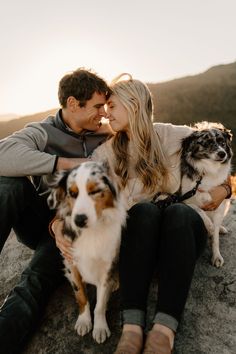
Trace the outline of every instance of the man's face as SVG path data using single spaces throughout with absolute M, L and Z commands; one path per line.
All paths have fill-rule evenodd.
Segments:
M 86 102 L 85 106 L 81 107 L 80 108 L 79 101 L 75 99 L 75 105 L 73 114 L 67 119 L 67 123 L 73 131 L 79 132 L 84 129 L 94 131 L 98 129 L 100 125 L 101 118 L 106 117 L 106 113 L 104 109 L 104 104 L 105 106 L 106 100 L 105 95 L 95 92 L 90 100 Z

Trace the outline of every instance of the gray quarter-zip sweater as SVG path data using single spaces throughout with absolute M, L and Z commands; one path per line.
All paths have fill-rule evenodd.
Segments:
M 107 140 L 109 134 L 98 131 L 91 131 L 85 130 L 78 134 L 74 132 L 66 126 L 62 119 L 61 110 L 59 110 L 55 117 L 51 116 L 40 122 L 31 123 L 21 130 L 4 139 L 0 140 L 0 176 L 7 176 L 15 177 L 24 176 L 41 176 L 51 174 L 54 172 L 57 157 L 63 157 L 86 158 L 92 153 L 95 148 Z M 36 188 L 39 187 L 41 178 L 34 178 Z

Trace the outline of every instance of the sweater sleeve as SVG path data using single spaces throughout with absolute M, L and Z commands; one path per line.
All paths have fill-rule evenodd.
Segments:
M 56 156 L 44 152 L 47 141 L 47 134 L 40 123 L 31 123 L 21 130 L 0 141 L 0 175 L 5 176 L 10 176 L 14 177 L 34 175 L 42 175 L 52 173 L 55 164 Z
M 154 130 L 158 133 L 161 143 L 163 147 L 168 153 L 168 155 L 171 155 L 177 152 L 181 149 L 182 140 L 193 132 L 193 128 L 190 127 L 185 125 L 175 125 L 167 123 L 154 123 Z

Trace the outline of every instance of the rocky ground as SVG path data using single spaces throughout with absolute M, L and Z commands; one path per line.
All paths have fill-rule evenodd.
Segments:
M 225 264 L 220 270 L 210 265 L 210 251 L 209 246 L 198 262 L 184 314 L 175 342 L 175 354 L 236 354 L 236 338 L 235 334 L 236 324 L 236 209 L 236 200 L 233 199 L 231 208 L 224 222 L 230 233 L 220 237 L 222 254 L 225 260 Z M 54 295 L 48 306 L 42 322 L 38 329 L 22 353 L 25 354 L 112 354 L 120 335 L 119 316 L 119 292 L 114 293 L 110 299 L 108 313 L 108 320 L 112 334 L 110 338 L 102 345 L 95 344 L 90 334 L 82 338 L 78 337 L 73 328 L 77 317 L 76 305 L 70 285 L 66 282 Z M 5 297 L 16 282 L 31 256 L 32 252 L 17 242 L 13 232 L 2 252 L 0 259 L 0 303 L 2 303 Z M 149 319 L 153 315 L 157 288 L 154 280 L 151 287 L 149 303 Z M 94 301 L 95 296 L 94 289 L 90 287 L 90 295 Z

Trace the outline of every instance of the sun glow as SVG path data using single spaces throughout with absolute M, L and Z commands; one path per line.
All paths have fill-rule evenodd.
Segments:
M 143 3 L 135 0 L 114 2 L 102 0 L 95 6 L 94 1 L 69 0 L 58 5 L 57 0 L 35 2 L 24 0 L 17 2 L 11 0 L 2 3 L 0 15 L 0 45 L 1 50 L 0 81 L 0 115 L 11 112 L 21 115 L 48 110 L 58 106 L 57 94 L 58 82 L 65 73 L 81 66 L 92 69 L 105 79 L 109 81 L 123 72 L 128 72 L 134 77 L 145 82 L 159 82 L 202 72 L 212 66 L 235 61 L 234 34 L 236 30 L 236 23 L 234 17 L 236 5 L 234 0 L 227 0 L 227 7 L 224 2 L 212 0 L 197 3 L 187 0 L 180 0 L 175 4 L 172 0 L 160 1 L 147 0 Z

